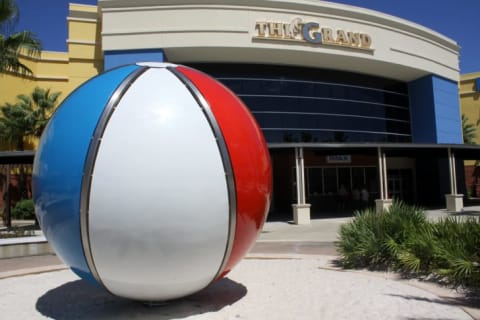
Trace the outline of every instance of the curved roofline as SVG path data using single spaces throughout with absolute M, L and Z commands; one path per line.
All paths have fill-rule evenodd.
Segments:
M 454 40 L 440 33 L 414 22 L 388 14 L 382 12 L 355 6 L 327 1 L 309 0 L 202 0 L 137 0 L 133 2 L 129 0 L 98 0 L 98 5 L 102 8 L 106 9 L 121 10 L 122 7 L 139 7 L 143 8 L 147 7 L 164 6 L 172 5 L 173 6 L 206 6 L 210 5 L 215 6 L 223 5 L 231 7 L 259 7 L 299 11 L 303 11 L 309 13 L 325 13 L 334 15 L 351 20 L 361 20 L 388 26 L 421 36 L 427 38 L 458 52 L 460 47 Z
M 317 68 L 329 68 L 379 76 L 408 82 L 432 74 L 453 81 L 459 80 L 459 46 L 455 41 L 437 32 L 410 21 L 377 11 L 349 5 L 317 0 L 138 0 L 134 2 L 127 0 L 98 0 L 103 21 L 102 40 L 104 51 L 116 51 L 155 48 L 162 48 L 168 58 L 177 63 L 199 62 L 271 63 L 285 65 L 298 65 Z M 346 46 L 328 41 L 319 45 L 305 39 L 299 31 L 292 40 L 281 31 L 278 35 L 270 36 L 270 31 L 260 34 L 259 23 L 281 25 L 283 29 L 296 18 L 305 19 L 323 29 L 337 33 L 344 30 L 366 35 L 372 42 L 372 47 L 361 48 Z M 126 17 L 131 17 L 132 21 L 125 21 Z

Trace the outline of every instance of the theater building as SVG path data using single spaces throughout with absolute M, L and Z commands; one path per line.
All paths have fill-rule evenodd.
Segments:
M 458 83 L 459 79 L 459 47 L 454 40 L 413 22 L 372 10 L 324 1 L 301 0 L 297 1 L 262 0 L 250 1 L 207 0 L 203 1 L 181 0 L 99 0 L 96 13 L 89 7 L 71 6 L 69 22 L 84 23 L 89 30 L 83 40 L 81 32 L 77 32 L 72 43 L 80 54 L 82 44 L 90 48 L 91 54 L 88 59 L 107 70 L 123 64 L 141 61 L 167 62 L 195 67 L 215 77 L 239 96 L 249 108 L 263 131 L 270 150 L 274 176 L 274 190 L 270 218 L 294 215 L 296 223 L 307 223 L 310 217 L 337 214 L 367 205 L 384 208 L 395 198 L 420 205 L 446 205 L 451 210 L 461 210 L 465 186 L 463 174 L 463 160 L 480 158 L 476 147 L 463 145 Z

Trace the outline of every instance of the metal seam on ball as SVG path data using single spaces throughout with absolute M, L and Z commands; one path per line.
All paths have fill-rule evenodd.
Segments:
M 197 101 L 207 119 L 216 139 L 223 163 L 227 185 L 227 189 L 229 197 L 229 226 L 227 238 L 227 242 L 222 262 L 218 271 L 212 281 L 214 281 L 222 272 L 225 268 L 233 248 L 236 224 L 236 195 L 234 174 L 227 146 L 221 130 L 209 104 L 195 85 L 184 75 L 173 67 L 166 67 L 170 71 L 182 81 L 192 94 Z
M 127 76 L 119 85 L 113 93 L 107 103 L 99 119 L 90 142 L 85 162 L 81 188 L 80 201 L 80 222 L 81 240 L 87 265 L 96 281 L 108 291 L 108 288 L 103 284 L 95 266 L 90 244 L 89 223 L 89 208 L 91 184 L 97 155 L 106 126 L 120 100 L 134 81 L 149 68 L 147 67 L 141 67 Z

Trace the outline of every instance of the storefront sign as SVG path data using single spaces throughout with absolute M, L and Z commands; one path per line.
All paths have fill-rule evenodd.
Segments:
M 338 46 L 362 50 L 373 51 L 372 44 L 372 39 L 370 35 L 366 33 L 357 32 L 340 29 L 335 29 L 325 26 L 323 26 L 316 22 L 305 22 L 300 18 L 295 18 L 289 23 L 266 21 L 257 21 L 255 27 L 256 34 L 252 39 L 259 40 L 296 41 L 309 43 L 317 45 Z
M 351 155 L 329 155 L 327 156 L 326 157 L 326 162 L 329 163 L 338 163 L 336 164 L 343 163 L 351 163 Z

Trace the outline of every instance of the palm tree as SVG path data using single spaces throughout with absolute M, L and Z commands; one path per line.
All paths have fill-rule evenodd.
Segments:
M 32 115 L 32 110 L 23 104 L 15 104 L 5 103 L 0 109 L 2 117 L 0 119 L 0 140 L 4 143 L 12 146 L 14 145 L 16 150 L 21 151 L 25 150 L 24 138 L 32 135 L 33 120 Z
M 44 89 L 36 87 L 30 96 L 24 95 L 20 95 L 16 97 L 25 105 L 29 108 L 33 110 L 32 117 L 35 123 L 32 134 L 36 137 L 40 137 L 49 121 L 52 113 L 54 109 L 58 102 L 58 99 L 62 92 L 53 92 L 49 89 Z
M 40 137 L 50 118 L 51 113 L 57 104 L 61 92 L 51 92 L 50 89 L 44 89 L 36 87 L 30 95 L 26 95 L 22 94 L 17 96 L 18 102 L 14 104 L 6 103 L 0 107 L 0 141 L 11 146 L 15 146 L 15 149 L 21 151 L 25 149 L 25 138 L 30 137 Z
M 31 75 L 32 71 L 18 59 L 21 53 L 31 57 L 40 55 L 41 43 L 31 31 L 24 31 L 13 33 L 8 35 L 2 33 L 9 29 L 18 21 L 18 8 L 14 0 L 0 0 L 0 29 L 2 32 L 0 36 L 0 74 L 3 73 L 10 72 L 21 75 Z
M 60 92 L 51 93 L 50 89 L 47 90 L 36 87 L 30 95 L 17 95 L 18 102 L 14 104 L 6 103 L 0 107 L 0 141 L 11 146 L 15 146 L 15 149 L 21 151 L 25 149 L 25 138 L 34 136 L 39 137 L 42 133 L 47 124 L 51 114 L 57 103 Z M 27 198 L 27 185 L 26 175 L 23 167 L 20 167 L 19 180 L 19 193 L 22 198 Z M 4 214 L 4 222 L 7 227 L 11 227 L 10 191 L 7 191 L 6 198 L 7 205 Z
M 470 123 L 468 117 L 464 114 L 463 113 L 461 119 L 462 123 L 463 139 L 464 144 L 476 144 L 476 127 L 474 124 Z

